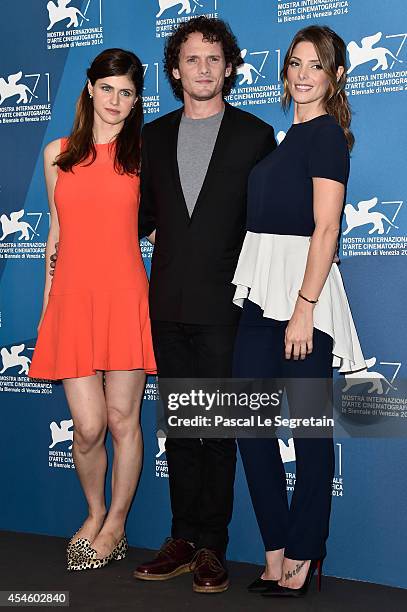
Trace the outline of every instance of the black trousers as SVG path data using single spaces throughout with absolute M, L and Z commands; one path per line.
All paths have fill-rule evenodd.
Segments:
M 194 542 L 198 548 L 202 547 L 216 549 L 222 553 L 226 551 L 228 540 L 228 525 L 232 517 L 234 483 L 236 460 L 236 444 L 234 439 L 207 439 L 167 438 L 166 445 L 172 514 L 172 537 Z M 223 326 L 199 325 L 160 321 L 152 321 L 153 342 L 159 377 L 168 378 L 219 378 L 231 376 L 234 343 L 236 334 L 236 326 Z
M 238 440 L 239 447 L 254 509 L 266 551 L 285 548 L 285 556 L 294 559 L 317 559 L 325 556 L 325 542 L 328 536 L 334 459 L 332 432 L 322 438 L 303 438 L 293 429 L 293 434 L 296 457 L 296 482 L 290 506 L 287 498 L 285 469 L 280 455 L 277 437 Z M 326 401 L 331 392 L 332 365 L 332 337 L 314 328 L 313 341 L 313 352 L 302 361 L 286 360 L 284 354 L 284 338 L 287 321 L 264 320 L 262 312 L 258 306 L 246 300 L 236 340 L 233 373 L 237 377 L 274 378 L 290 379 L 286 388 L 291 418 L 305 417 L 302 408 L 304 404 L 304 387 L 316 390 L 312 414 L 318 416 L 318 409 L 327 416 Z M 304 385 L 300 379 L 318 379 L 314 388 L 314 380 Z

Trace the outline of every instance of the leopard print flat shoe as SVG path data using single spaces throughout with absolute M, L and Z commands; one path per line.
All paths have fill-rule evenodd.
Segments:
M 101 559 L 97 558 L 97 551 L 91 547 L 87 548 L 85 555 L 75 558 L 68 559 L 68 571 L 79 571 L 89 569 L 98 569 L 104 567 L 113 560 L 120 560 L 125 558 L 128 547 L 126 536 L 123 536 L 111 553 Z
M 89 557 L 89 551 L 91 548 L 91 541 L 85 538 L 80 538 L 74 542 L 72 541 L 75 536 L 73 536 L 69 543 L 66 551 L 68 564 L 84 557 Z

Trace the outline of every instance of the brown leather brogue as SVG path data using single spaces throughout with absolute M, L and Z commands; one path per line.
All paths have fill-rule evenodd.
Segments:
M 136 579 L 155 581 L 170 579 L 179 575 L 192 571 L 191 562 L 196 552 L 195 547 L 187 541 L 180 539 L 167 538 L 154 559 L 149 562 L 144 563 L 137 567 L 133 574 Z
M 191 565 L 194 571 L 193 590 L 200 593 L 216 593 L 226 591 L 229 585 L 228 573 L 225 567 L 223 556 L 214 550 L 204 548 L 197 551 Z

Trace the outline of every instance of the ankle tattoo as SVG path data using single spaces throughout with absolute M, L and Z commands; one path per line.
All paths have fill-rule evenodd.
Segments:
M 297 564 L 294 569 L 284 573 L 285 580 L 290 580 L 288 579 L 292 578 L 297 575 L 305 564 L 306 562 L 306 560 L 297 563 Z

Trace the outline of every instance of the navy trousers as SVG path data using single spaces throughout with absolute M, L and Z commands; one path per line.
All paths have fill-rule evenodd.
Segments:
M 257 520 L 266 551 L 285 548 L 285 557 L 298 560 L 322 558 L 326 554 L 325 543 L 328 535 L 331 500 L 332 479 L 334 474 L 334 456 L 332 432 L 325 437 L 317 438 L 298 437 L 293 429 L 296 458 L 296 482 L 290 506 L 287 498 L 285 469 L 280 455 L 277 437 L 261 438 L 240 438 L 238 442 L 251 497 Z M 284 340 L 287 321 L 277 321 L 263 318 L 261 308 L 246 299 L 237 335 L 234 357 L 233 372 L 234 377 L 277 378 L 292 379 L 286 389 L 291 417 L 303 416 L 301 412 L 303 401 L 301 379 L 312 378 L 323 379 L 330 389 L 332 380 L 332 337 L 314 328 L 313 341 L 313 352 L 302 361 L 286 360 L 284 354 Z M 319 400 L 325 404 L 321 408 L 326 416 L 326 395 Z M 314 414 L 318 414 L 318 406 L 314 406 Z

